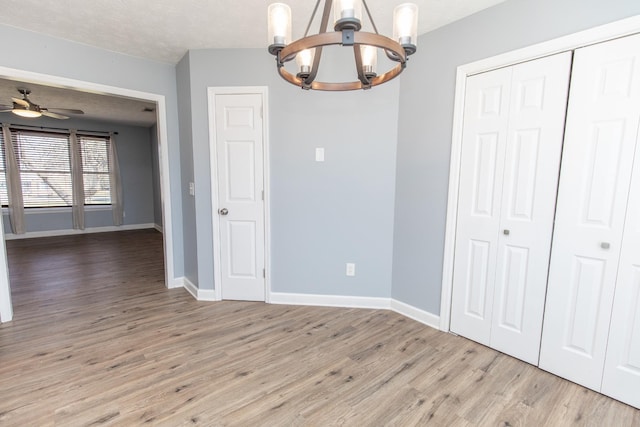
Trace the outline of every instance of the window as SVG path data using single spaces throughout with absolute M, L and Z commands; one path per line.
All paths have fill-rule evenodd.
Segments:
M 109 138 L 101 137 L 78 136 L 80 146 L 83 169 L 83 175 L 85 199 L 85 205 L 107 204 L 111 203 L 110 181 L 109 170 Z
M 12 137 L 21 180 L 24 203 L 25 208 L 36 207 L 71 206 L 72 200 L 71 171 L 69 149 L 69 137 L 65 135 L 26 131 L 12 131 Z
M 61 207 L 72 206 L 72 166 L 70 156 L 70 139 L 69 134 L 35 131 L 30 131 L 12 129 L 11 134 L 20 176 L 25 208 L 48 207 Z M 111 204 L 109 170 L 109 137 L 77 135 L 80 149 L 83 169 L 83 178 L 85 197 L 85 205 L 96 205 Z M 4 156 L 4 141 L 3 141 L 0 165 L 2 171 L 0 185 L 0 198 L 3 206 L 7 206 L 7 195 Z

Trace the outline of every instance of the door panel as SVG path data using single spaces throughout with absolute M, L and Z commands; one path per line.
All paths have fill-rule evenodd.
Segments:
M 637 56 L 633 68 L 625 67 L 623 75 L 627 75 L 629 71 L 635 71 L 634 78 L 628 83 L 621 75 L 617 78 L 625 83 L 614 91 L 624 94 L 635 90 L 636 97 L 635 120 L 630 120 L 630 126 L 636 125 L 635 137 L 636 141 L 635 156 L 628 202 L 625 224 L 612 312 L 602 384 L 602 392 L 640 409 L 640 123 L 640 70 L 640 55 Z M 634 36 L 638 40 L 634 52 L 640 51 L 640 36 Z M 625 61 L 628 65 L 632 61 Z
M 465 102 L 465 121 L 463 135 L 460 182 L 453 285 L 451 331 L 489 346 L 495 274 L 497 235 L 500 211 L 502 179 L 509 110 L 511 69 L 506 68 L 468 78 Z
M 262 197 L 264 187 L 263 180 L 263 125 L 261 116 L 262 98 L 261 94 L 216 94 L 215 99 L 216 147 L 218 171 L 218 207 L 226 213 L 218 215 L 220 235 L 221 282 L 222 299 L 254 300 L 265 301 L 265 280 L 262 273 L 265 267 L 264 204 Z
M 575 54 L 554 236 L 540 359 L 540 367 L 593 389 L 600 390 L 604 364 L 626 212 L 640 115 L 640 36 L 633 36 L 577 50 Z M 621 311 L 613 316 L 627 316 L 624 321 L 619 320 L 616 327 L 632 333 L 625 322 L 629 322 L 633 291 L 632 267 L 637 260 L 626 258 L 624 268 L 621 260 L 620 277 L 627 276 L 619 294 L 624 301 L 618 303 Z M 616 355 L 611 355 L 611 366 L 615 365 Z M 618 342 L 619 355 L 623 352 Z
M 569 52 L 513 66 L 513 71 L 507 143 L 505 149 L 504 183 L 497 246 L 497 260 L 490 346 L 533 364 L 537 364 L 540 344 L 558 177 L 562 147 L 571 58 Z

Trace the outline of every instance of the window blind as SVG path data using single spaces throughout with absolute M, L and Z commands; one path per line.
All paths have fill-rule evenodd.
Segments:
M 69 135 L 65 133 L 11 129 L 11 137 L 16 155 L 22 186 L 24 204 L 25 208 L 46 207 L 67 207 L 72 206 L 73 197 L 72 188 L 70 147 Z M 111 204 L 109 152 L 110 137 L 78 135 L 79 147 L 81 153 L 85 199 L 85 205 L 100 205 Z M 4 139 L 0 132 L 0 201 L 4 207 L 8 205 L 5 165 Z
M 35 132 L 19 130 L 12 130 L 12 137 L 21 178 L 24 203 L 24 207 L 42 207 L 71 206 L 72 202 L 71 172 L 68 135 L 42 132 Z

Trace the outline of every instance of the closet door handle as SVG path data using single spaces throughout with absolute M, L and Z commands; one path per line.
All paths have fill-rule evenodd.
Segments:
M 510 230 L 506 229 L 504 229 L 503 232 L 504 235 L 508 235 L 510 234 Z
M 602 249 L 609 249 L 610 247 L 610 243 L 608 242 L 600 242 L 602 243 L 600 245 Z

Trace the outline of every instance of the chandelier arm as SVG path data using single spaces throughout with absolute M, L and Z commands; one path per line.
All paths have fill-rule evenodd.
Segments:
M 322 19 L 319 31 L 319 33 L 325 33 L 327 30 L 328 25 L 330 17 L 331 8 L 333 3 L 333 0 L 326 0 L 325 5 L 323 12 Z
M 314 9 L 310 18 L 303 37 L 305 37 L 307 36 L 313 21 L 317 12 L 321 0 L 317 0 Z
M 373 19 L 368 6 L 366 2 L 366 0 L 362 0 L 362 2 L 365 8 L 367 14 L 374 30 L 375 34 L 379 34 L 375 23 Z

